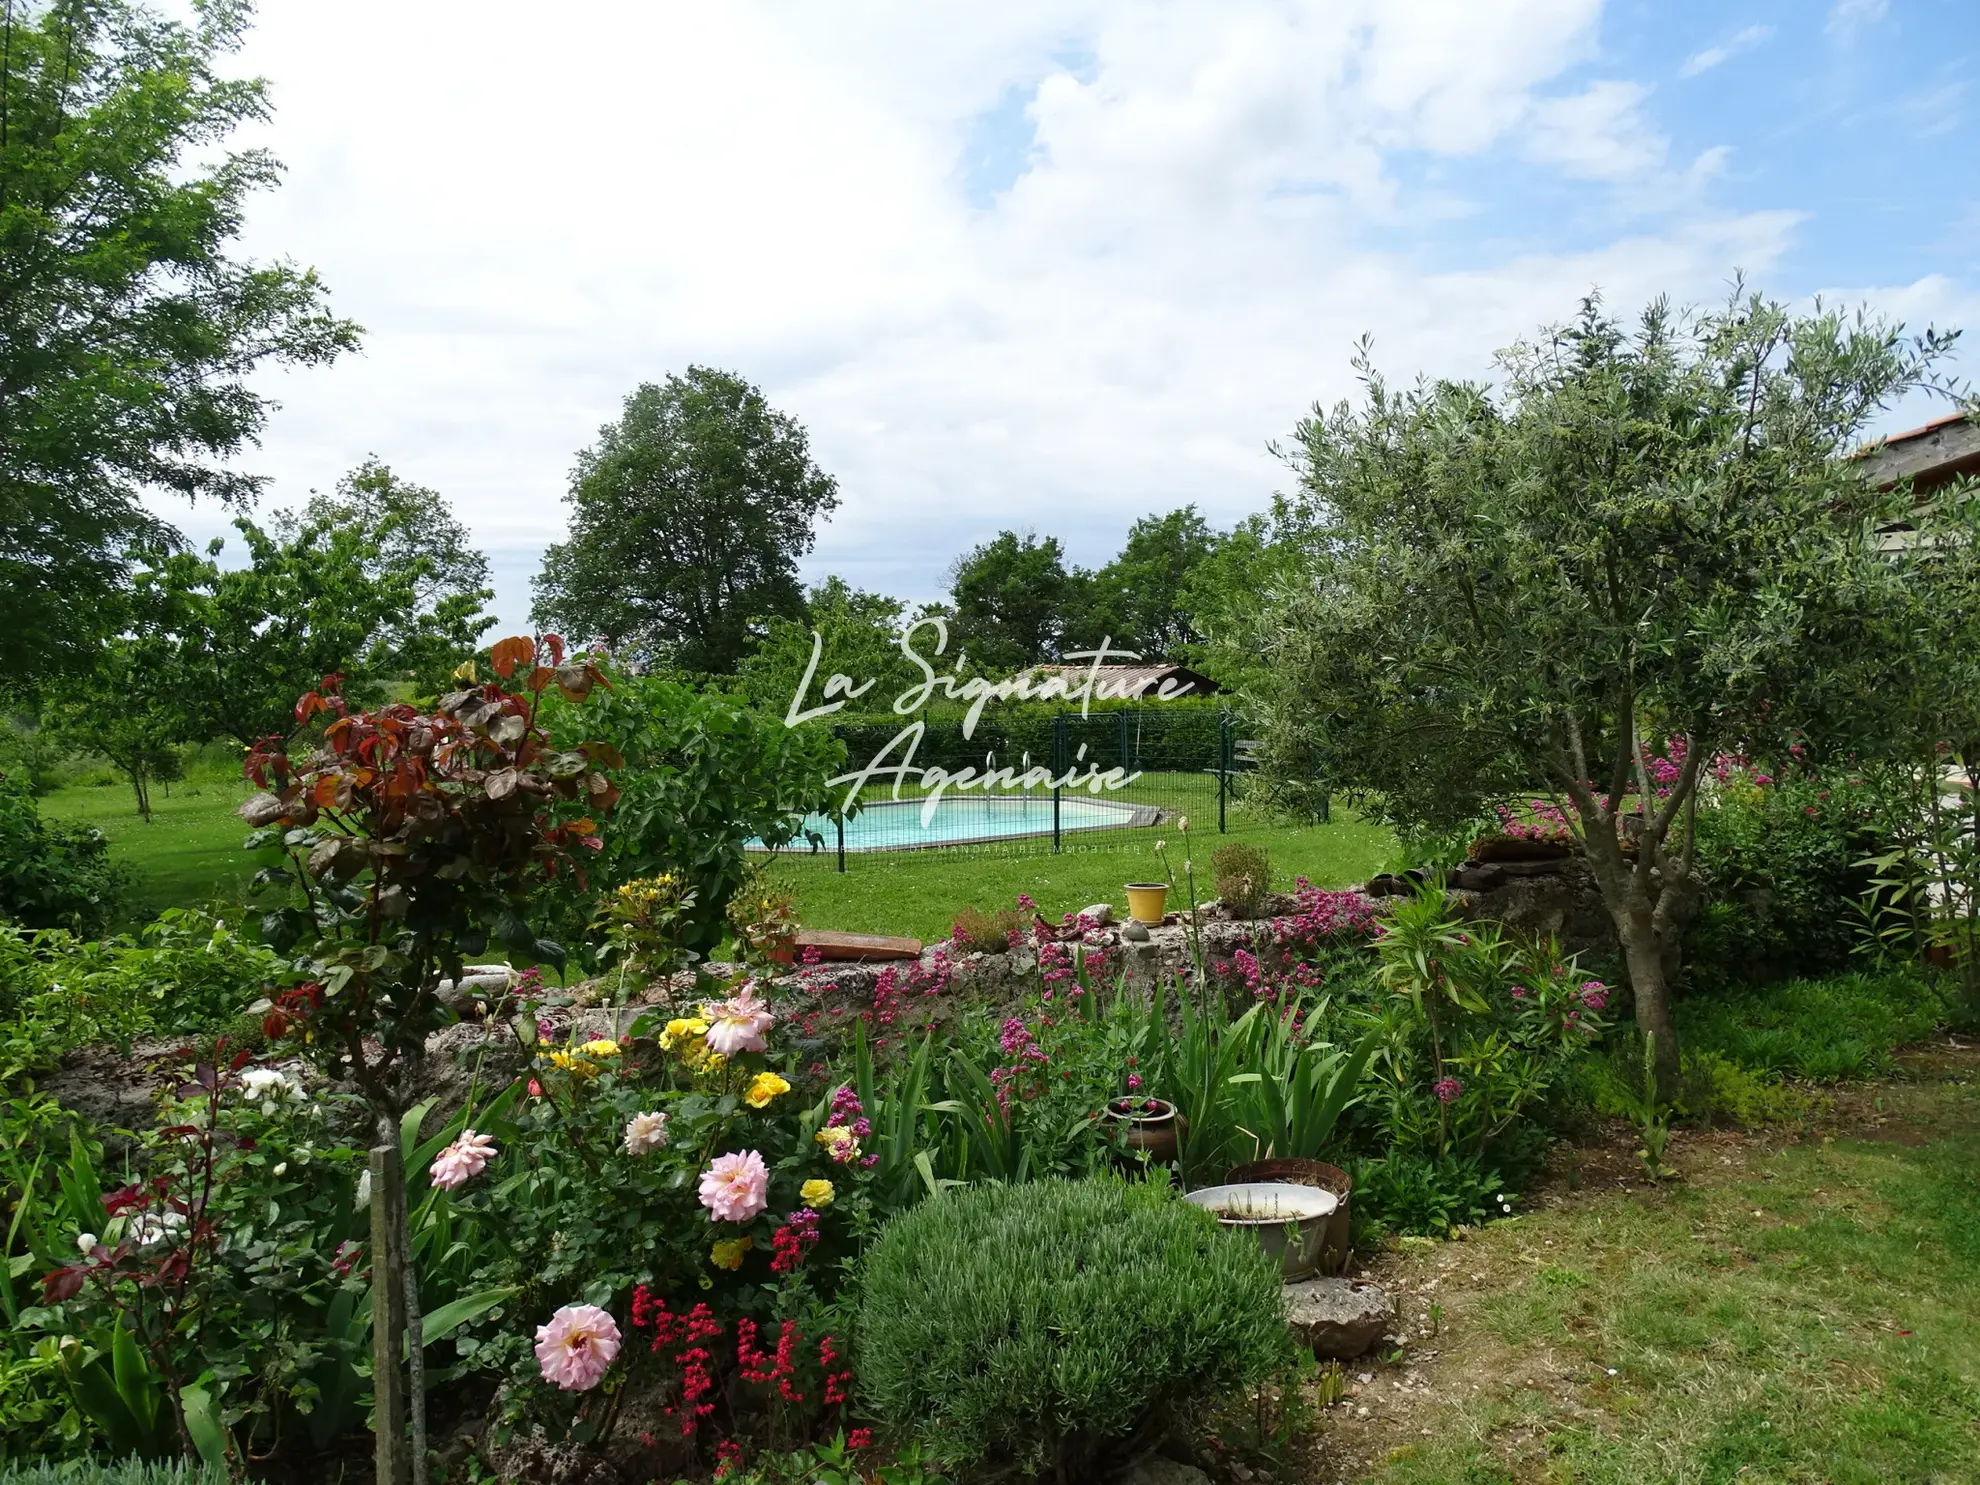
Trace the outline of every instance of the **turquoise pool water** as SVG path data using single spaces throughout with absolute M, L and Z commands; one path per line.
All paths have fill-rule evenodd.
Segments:
M 869 804 L 845 823 L 845 847 L 848 852 L 866 852 L 988 842 L 1017 837 L 1052 834 L 1054 802 L 1049 794 L 943 796 L 925 826 L 922 819 L 923 803 L 917 800 L 883 801 Z M 1156 823 L 1157 810 L 1121 801 L 1065 796 L 1058 807 L 1061 834 Z M 807 815 L 803 826 L 819 836 L 826 851 L 837 850 L 836 825 L 823 816 Z M 807 849 L 802 839 L 785 849 L 796 852 Z M 764 849 L 758 840 L 747 842 L 750 849 Z

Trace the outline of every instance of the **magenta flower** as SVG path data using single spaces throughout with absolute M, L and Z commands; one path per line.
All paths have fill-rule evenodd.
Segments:
M 1580 998 L 1584 1006 L 1591 1011 L 1600 1011 L 1605 1007 L 1608 996 L 1608 988 L 1602 982 L 1592 980 L 1583 983 L 1580 989 Z
M 1447 1105 L 1455 1101 L 1462 1093 L 1462 1084 L 1457 1078 L 1448 1076 L 1432 1084 L 1432 1092 L 1440 1102 Z
M 767 1208 L 768 1168 L 759 1152 L 752 1151 L 717 1156 L 699 1180 L 699 1200 L 711 1213 L 711 1220 L 747 1222 Z
M 706 1038 L 708 1048 L 726 1058 L 741 1052 L 763 1052 L 766 1048 L 765 1034 L 774 1024 L 774 1016 L 752 988 L 746 986 L 740 994 L 728 1000 L 707 1004 L 702 1007 L 703 1016 L 710 1023 Z
M 537 1328 L 535 1351 L 543 1379 L 569 1391 L 586 1391 L 596 1386 L 620 1350 L 622 1336 L 613 1318 L 605 1310 L 591 1305 L 569 1305 L 559 1308 L 548 1323 Z
M 1142 1081 L 1138 1073 L 1130 1073 L 1126 1080 L 1126 1086 L 1130 1092 L 1138 1091 L 1142 1085 Z
M 479 1134 L 470 1128 L 464 1130 L 458 1139 L 443 1149 L 432 1162 L 429 1172 L 432 1183 L 444 1189 L 456 1189 L 481 1172 L 498 1151 L 492 1136 Z

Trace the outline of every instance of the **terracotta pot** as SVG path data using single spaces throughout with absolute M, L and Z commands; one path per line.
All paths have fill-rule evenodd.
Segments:
M 1148 925 L 1160 925 L 1163 921 L 1167 884 L 1130 883 L 1124 888 L 1127 893 L 1130 915 L 1136 920 Z
M 1167 1165 L 1173 1164 L 1179 1152 L 1180 1117 L 1173 1105 L 1163 1100 L 1134 1095 L 1110 1100 L 1104 1113 L 1108 1119 L 1124 1125 L 1123 1143 L 1131 1161 L 1138 1164 L 1144 1159 L 1149 1162 Z
M 1947 944 L 1931 944 L 1925 949 L 1924 958 L 1927 964 L 1936 969 L 1949 972 L 1955 967 L 1955 954 L 1952 946 Z
M 796 934 L 793 933 L 768 942 L 764 946 L 764 953 L 771 962 L 785 966 L 793 965 L 795 958 Z
M 1313 1186 L 1328 1191 L 1337 1197 L 1338 1205 L 1328 1223 L 1318 1264 L 1323 1273 L 1344 1272 L 1352 1256 L 1350 1206 L 1352 1179 L 1344 1170 L 1327 1163 L 1308 1159 L 1267 1159 L 1235 1166 L 1226 1175 L 1226 1183 L 1233 1184 L 1275 1182 Z

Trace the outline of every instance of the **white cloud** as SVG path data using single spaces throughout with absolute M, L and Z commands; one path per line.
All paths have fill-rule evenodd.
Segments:
M 325 485 L 369 451 L 449 495 L 498 561 L 505 619 L 522 618 L 534 550 L 561 535 L 567 470 L 632 385 L 698 361 L 740 370 L 807 425 L 844 498 L 811 566 L 910 597 L 932 596 L 952 555 L 1005 525 L 1062 533 L 1080 561 L 1104 561 L 1133 517 L 1193 500 L 1222 522 L 1261 507 L 1282 476 L 1265 449 L 1314 401 L 1348 394 L 1350 343 L 1365 330 L 1395 373 L 1483 375 L 1495 347 L 1565 315 L 1592 284 L 1621 309 L 1659 291 L 1709 298 L 1735 265 L 1763 275 L 1787 249 L 1793 213 L 1708 211 L 1699 195 L 1721 152 L 1674 171 L 1639 82 L 1601 80 L 1561 94 L 1568 69 L 1597 60 L 1598 1 L 1183 0 L 1157 9 L 1128 0 L 1015 0 L 996 6 L 897 0 L 664 7 L 597 1 L 546 27 L 539 7 L 448 0 L 414 8 L 355 0 L 334 12 L 269 6 L 242 64 L 271 77 L 277 114 L 267 140 L 290 165 L 287 183 L 254 210 L 251 246 L 314 264 L 368 333 L 362 357 L 269 380 L 285 403 L 257 460 L 283 501 Z M 1551 252 L 1543 222 L 1514 250 L 1457 252 L 1418 245 L 1450 199 L 1405 187 L 1397 162 L 1423 158 L 1623 186 L 1634 204 Z M 958 165 L 973 123 L 1015 88 L 1029 99 L 1030 167 L 986 209 L 966 201 Z
M 1722 42 L 1705 48 L 1689 57 L 1679 69 L 1679 77 L 1689 78 L 1717 67 L 1736 56 L 1762 45 L 1774 35 L 1775 29 L 1772 25 L 1753 24 L 1744 28 Z
M 1882 20 L 1889 9 L 1889 0 L 1834 0 L 1827 17 L 1826 28 L 1830 34 L 1846 40 L 1852 39 L 1858 32 Z
M 1526 149 L 1532 159 L 1557 166 L 1572 178 L 1617 181 L 1641 174 L 1663 164 L 1669 140 L 1652 130 L 1640 109 L 1650 90 L 1642 84 L 1617 80 L 1596 82 L 1577 95 L 1543 100 L 1532 106 Z

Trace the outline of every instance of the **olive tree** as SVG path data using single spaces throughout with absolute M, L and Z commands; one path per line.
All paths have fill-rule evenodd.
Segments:
M 1936 376 L 1950 334 L 1906 339 L 1895 326 L 1821 309 L 1804 315 L 1739 291 L 1721 310 L 1679 313 L 1659 301 L 1627 329 L 1587 300 L 1577 321 L 1501 353 L 1498 386 L 1436 381 L 1396 391 L 1358 357 L 1366 395 L 1303 421 L 1288 456 L 1299 477 L 1289 513 L 1304 550 L 1295 576 L 1272 589 L 1256 624 L 1267 664 L 1258 684 L 1268 773 L 1312 773 L 1402 829 L 1454 830 L 1502 804 L 1544 792 L 1567 812 L 1616 930 L 1642 1031 L 1654 1035 L 1660 1075 L 1676 1070 L 1669 997 L 1685 923 L 1697 895 L 1692 829 L 1702 768 L 1720 751 L 1818 745 L 1864 716 L 1862 636 L 1891 633 L 1903 569 L 1882 557 L 1876 534 L 1889 505 L 1844 458 L 1878 410 Z

